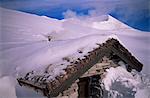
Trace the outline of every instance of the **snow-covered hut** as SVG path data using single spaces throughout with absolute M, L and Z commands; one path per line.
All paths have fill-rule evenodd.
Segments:
M 51 79 L 49 79 L 50 75 L 48 75 L 48 71 L 47 71 L 49 67 L 46 68 L 44 74 L 40 75 L 34 75 L 34 71 L 30 72 L 24 77 L 19 78 L 18 81 L 21 86 L 26 86 L 34 89 L 35 91 L 43 93 L 44 96 L 51 97 L 57 97 L 55 96 L 64 97 L 69 97 L 71 98 L 78 97 L 80 98 L 92 96 L 92 98 L 98 97 L 102 97 L 103 95 L 103 89 L 101 80 L 105 77 L 106 69 L 110 68 L 111 67 L 115 67 L 120 66 L 120 62 L 124 63 L 124 64 L 129 72 L 133 69 L 138 70 L 136 71 L 141 71 L 143 65 L 122 45 L 120 43 L 117 39 L 111 38 L 110 38 L 101 44 L 96 44 L 100 47 L 98 47 L 91 51 L 89 51 L 87 55 L 84 55 L 84 58 L 79 58 L 74 61 L 70 61 L 69 57 L 63 58 L 63 60 L 65 60 L 71 63 L 64 69 L 65 73 L 59 75 Z M 82 54 L 82 51 L 78 51 L 78 52 Z M 48 66 L 52 66 L 54 65 L 50 65 Z

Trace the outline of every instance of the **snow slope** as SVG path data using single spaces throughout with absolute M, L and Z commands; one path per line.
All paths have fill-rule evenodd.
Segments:
M 62 70 L 68 63 L 62 60 L 63 57 L 69 57 L 73 60 L 77 58 L 77 57 L 81 57 L 89 51 L 96 47 L 96 43 L 102 43 L 106 41 L 110 37 L 116 38 L 137 58 L 144 64 L 143 73 L 149 74 L 150 70 L 149 64 L 150 54 L 150 50 L 149 41 L 150 35 L 148 32 L 144 32 L 136 30 L 124 24 L 110 16 L 91 17 L 84 20 L 73 18 L 61 20 L 54 19 L 43 16 L 39 16 L 25 13 L 6 9 L 0 8 L 1 15 L 0 40 L 0 81 L 5 81 L 8 77 L 11 81 L 15 81 L 15 78 L 21 76 L 19 75 L 24 75 L 28 72 L 34 70 L 40 75 L 46 67 L 50 64 L 54 65 L 50 67 L 52 76 L 59 75 Z M 12 89 L 12 93 L 11 93 L 14 97 L 17 93 L 17 97 L 26 96 L 19 93 L 26 91 L 16 85 L 16 92 Z M 25 94 L 29 97 L 38 96 L 34 94 L 32 94 Z M 1 85 L 0 94 L 5 91 Z M 78 53 L 78 50 L 82 50 L 83 54 L 82 55 Z M 51 38 L 51 42 L 48 41 L 48 36 L 52 37 Z M 63 66 L 59 65 L 63 63 Z M 1 95 L 5 97 L 7 95 Z M 12 88 L 14 86 L 9 87 Z

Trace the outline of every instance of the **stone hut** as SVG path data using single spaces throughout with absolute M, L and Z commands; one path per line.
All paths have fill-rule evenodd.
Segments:
M 66 73 L 67 74 L 59 74 L 61 75 L 55 77 L 52 81 L 47 81 L 42 78 L 47 78 L 43 76 L 40 76 L 32 77 L 36 79 L 31 80 L 27 78 L 27 77 L 29 73 L 24 77 L 18 78 L 18 81 L 21 86 L 24 86 L 29 87 L 36 91 L 41 93 L 49 98 L 53 97 L 64 98 L 85 98 L 89 97 L 94 98 L 103 98 L 103 88 L 101 85 L 101 80 L 105 77 L 106 69 L 110 69 L 108 68 L 113 67 L 121 66 L 117 63 L 121 61 L 126 65 L 127 72 L 131 72 L 133 68 L 134 69 L 140 72 L 143 66 L 123 45 L 122 46 L 118 40 L 111 38 L 112 39 L 108 39 L 105 43 L 101 44 L 99 44 L 99 47 L 90 52 L 89 51 L 87 55 L 85 55 L 83 59 L 78 58 L 75 62 L 73 62 L 64 69 Z

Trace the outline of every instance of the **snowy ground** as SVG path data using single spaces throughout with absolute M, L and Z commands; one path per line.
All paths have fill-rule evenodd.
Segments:
M 137 74 L 133 75 L 125 71 L 122 67 L 116 68 L 117 69 L 112 68 L 108 70 L 108 75 L 106 75 L 110 78 L 105 77 L 111 82 L 105 84 L 106 90 L 110 90 L 110 95 L 119 93 L 121 97 L 121 92 L 118 88 L 114 88 L 111 84 L 117 85 L 121 85 L 126 88 L 130 91 L 136 91 L 135 98 L 141 98 L 137 95 L 142 95 L 143 98 L 149 98 L 148 92 L 150 92 L 149 83 L 150 79 L 146 77 L 150 75 L 150 60 L 149 62 L 150 56 L 150 45 L 149 47 L 150 39 L 149 41 L 150 36 L 149 32 L 144 32 L 131 28 L 110 16 L 106 15 L 97 17 L 87 17 L 86 19 L 72 18 L 61 20 L 54 19 L 43 16 L 38 16 L 10 10 L 5 10 L 7 9 L 0 8 L 1 19 L 0 26 L 1 24 L 0 31 L 0 91 L 0 96 L 7 98 L 14 98 L 19 97 L 17 98 L 26 97 L 37 97 L 37 96 L 41 97 L 41 95 L 38 95 L 31 91 L 25 88 L 19 87 L 15 79 L 20 76 L 25 74 L 30 71 L 35 70 L 42 72 L 47 65 L 51 64 L 56 65 L 49 68 L 53 70 L 52 75 L 58 75 L 65 66 L 60 66 L 60 62 L 67 66 L 67 63 L 61 60 L 64 57 L 68 57 L 72 58 L 72 60 L 78 57 L 81 57 L 89 51 L 96 47 L 96 43 L 102 43 L 110 37 L 117 38 L 138 60 L 144 64 L 143 68 L 142 73 L 132 72 Z M 78 54 L 78 50 L 83 50 L 83 55 Z M 48 36 L 52 37 L 51 38 L 51 42 L 48 41 Z M 128 84 L 125 82 L 129 80 Z M 109 76 L 110 74 L 115 76 Z M 125 98 L 124 96 L 120 98 Z M 120 92 L 116 92 L 119 90 Z M 8 92 L 7 94 L 4 92 Z M 141 79 L 137 78 L 140 77 Z

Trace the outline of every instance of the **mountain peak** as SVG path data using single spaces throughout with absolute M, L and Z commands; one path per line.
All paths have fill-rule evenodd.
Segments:
M 92 27 L 97 29 L 104 30 L 112 30 L 125 29 L 130 29 L 132 28 L 118 20 L 110 15 L 107 15 L 108 19 L 105 21 L 98 22 L 94 22 Z

